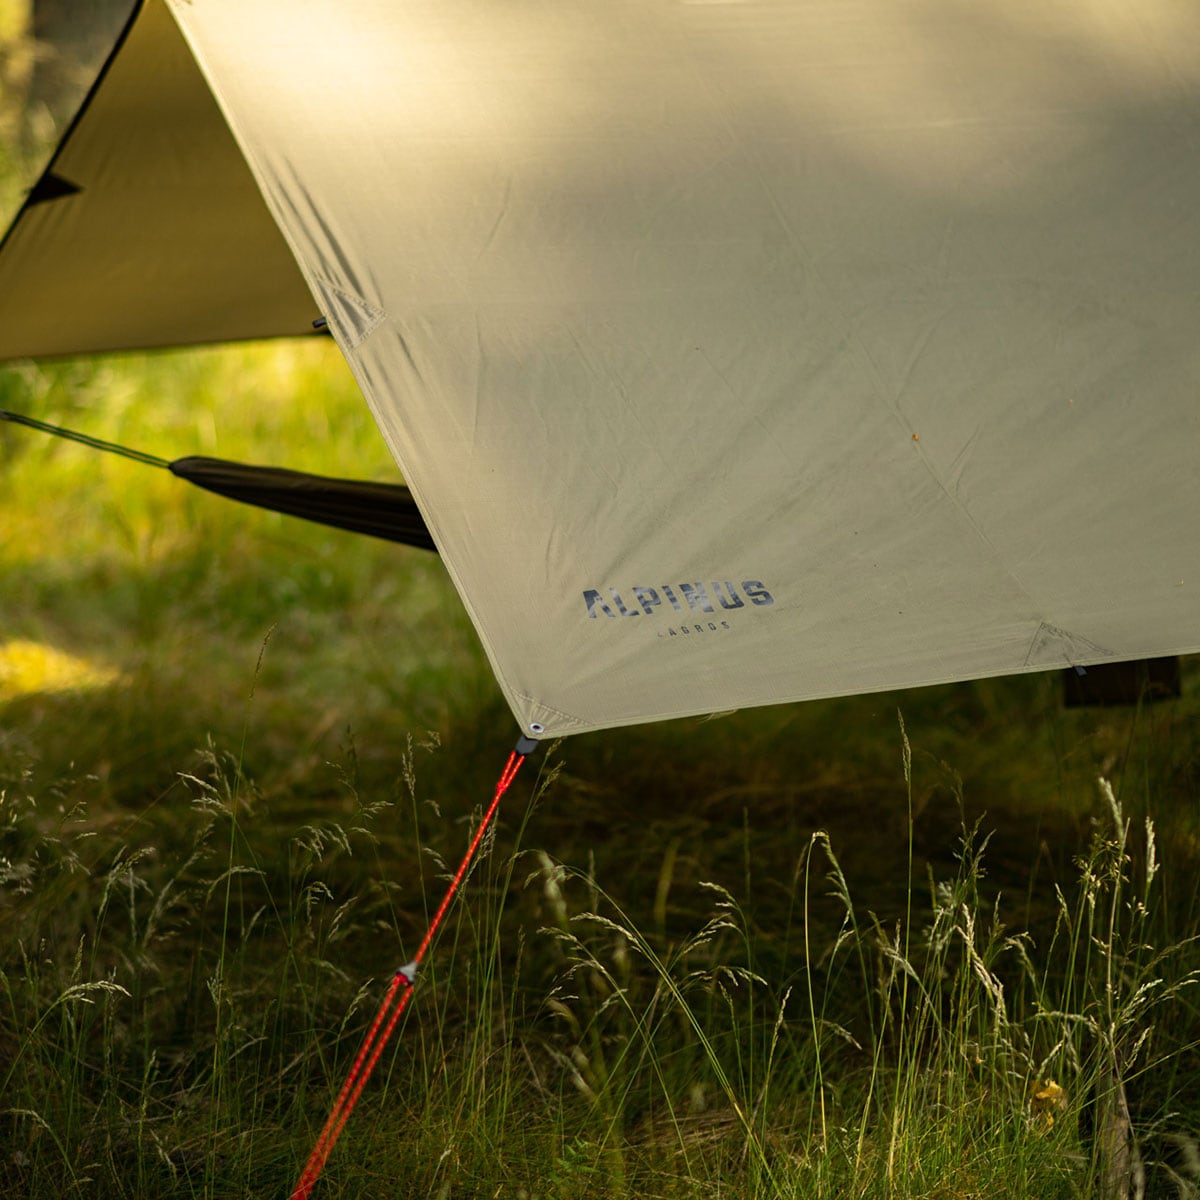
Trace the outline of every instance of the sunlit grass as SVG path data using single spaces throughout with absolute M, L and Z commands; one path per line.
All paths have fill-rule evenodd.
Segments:
M 118 671 L 97 661 L 80 658 L 41 643 L 18 639 L 0 644 L 0 702 L 35 693 L 93 689 L 113 684 L 121 679 Z

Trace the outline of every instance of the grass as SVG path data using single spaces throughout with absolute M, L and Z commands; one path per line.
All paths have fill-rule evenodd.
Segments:
M 1102 1192 L 1089 1136 L 1121 1087 L 1128 1095 L 1144 1158 L 1171 1195 L 1190 1195 L 1196 1019 L 1192 897 L 1171 895 L 1172 873 L 1191 853 L 1180 829 L 1169 844 L 1101 784 L 1082 809 L 1081 854 L 1043 887 L 1003 896 L 987 861 L 1014 813 L 983 835 L 957 782 L 894 730 L 893 806 L 914 843 L 890 847 L 914 885 L 898 889 L 838 858 L 840 835 L 810 826 L 784 783 L 749 807 L 658 795 L 650 832 L 619 816 L 601 838 L 613 797 L 573 770 L 571 742 L 545 760 L 526 809 L 514 802 L 468 884 L 467 897 L 421 980 L 417 999 L 327 1169 L 322 1194 L 769 1196 L 1090 1195 Z M 364 789 L 354 744 L 315 777 L 256 786 L 235 755 L 203 748 L 152 805 L 114 804 L 112 779 L 45 776 L 37 762 L 5 755 L 1 876 L 4 890 L 0 1025 L 5 1195 L 94 1194 L 218 1196 L 285 1192 L 298 1170 L 391 971 L 412 949 L 467 836 L 475 771 L 428 735 L 396 746 L 390 787 Z M 947 857 L 923 876 L 921 796 L 927 787 L 960 812 L 956 825 L 938 815 Z M 1009 907 L 1038 918 L 1039 933 L 1007 925 Z M 845 819 L 863 823 L 862 801 L 844 792 Z M 258 695 L 251 704 L 247 742 L 256 740 Z
M 320 1181 L 318 1196 L 553 1197 L 1114 1197 L 1143 1174 L 1153 1194 L 1190 1198 L 1200 1189 L 1197 1073 L 1198 688 L 1190 661 L 1182 700 L 1141 710 L 1063 711 L 1053 677 L 1031 677 L 779 708 L 577 738 L 553 748 L 520 776 L 404 1019 Z M 391 973 L 414 949 L 516 732 L 437 558 L 231 504 L 157 471 L 0 425 L 0 1186 L 8 1197 L 285 1195 L 302 1165 Z M 340 475 L 395 478 L 394 469 L 332 345 L 315 342 L 0 368 L 0 405 L 165 456 L 211 453 Z

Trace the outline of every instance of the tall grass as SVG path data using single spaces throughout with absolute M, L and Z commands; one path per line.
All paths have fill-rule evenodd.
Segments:
M 913 887 L 912 900 L 889 916 L 863 909 L 828 833 L 813 829 L 786 871 L 777 854 L 747 853 L 738 878 L 704 879 L 704 836 L 656 844 L 657 876 L 641 882 L 615 870 L 634 833 L 618 829 L 574 865 L 526 842 L 546 812 L 577 796 L 567 744 L 544 768 L 528 811 L 509 813 L 474 874 L 452 934 L 436 952 L 394 1049 L 354 1118 L 320 1185 L 332 1196 L 398 1186 L 417 1194 L 826 1196 L 1113 1195 L 1145 1173 L 1184 1197 L 1196 1186 L 1193 1095 L 1185 1087 L 1197 1029 L 1192 991 L 1200 960 L 1162 903 L 1167 867 L 1151 820 L 1134 824 L 1107 780 L 1095 786 L 1092 834 L 1071 875 L 1057 882 L 1054 922 L 1037 937 L 1005 925 L 1004 898 L 986 890 L 988 840 L 962 810 L 954 872 Z M 209 746 L 180 773 L 170 795 L 146 812 L 113 815 L 95 779 L 41 780 L 34 764 L 5 772 L 0 872 L 5 911 L 0 962 L 4 1194 L 237 1195 L 286 1189 L 329 1105 L 386 978 L 414 944 L 472 816 L 431 796 L 423 781 L 453 768 L 434 737 L 400 747 L 394 788 L 363 794 L 353 751 L 329 769 L 325 812 L 299 816 L 287 800 L 264 797 L 235 757 Z M 914 777 L 907 748 L 897 768 L 895 798 L 907 807 Z M 734 836 L 749 848 L 758 818 L 751 813 Z

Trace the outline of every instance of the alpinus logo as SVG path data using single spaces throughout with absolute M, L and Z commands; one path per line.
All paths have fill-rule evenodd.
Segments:
M 687 615 L 711 614 L 719 615 L 750 607 L 764 607 L 774 604 L 774 596 L 761 580 L 746 580 L 737 582 L 727 581 L 683 582 L 674 584 L 638 585 L 621 589 L 613 587 L 588 589 L 582 593 L 587 615 L 590 619 L 650 616 L 668 616 L 672 613 Z

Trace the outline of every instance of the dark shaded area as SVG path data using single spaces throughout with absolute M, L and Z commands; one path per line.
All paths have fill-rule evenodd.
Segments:
M 1063 672 L 1063 701 L 1068 708 L 1126 706 L 1180 698 L 1181 692 L 1180 662 L 1177 655 L 1159 658 L 1090 666 L 1086 668 L 1073 668 Z
M 135 0 L 90 0 L 85 5 L 73 0 L 33 0 L 31 7 L 31 33 L 39 48 L 29 82 L 27 108 L 32 111 L 44 110 L 56 124 L 61 124 L 71 115 L 92 77 L 136 6 Z

